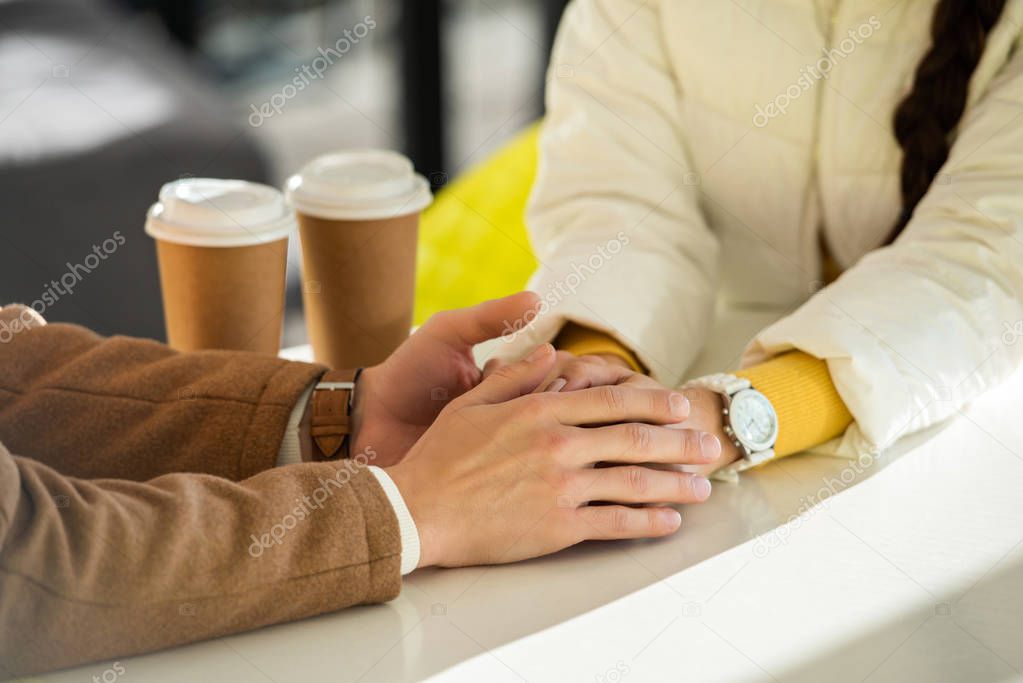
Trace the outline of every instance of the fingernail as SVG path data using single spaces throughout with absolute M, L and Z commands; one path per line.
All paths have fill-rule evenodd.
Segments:
M 701 456 L 705 461 L 712 462 L 719 458 L 722 450 L 721 443 L 718 437 L 710 433 L 703 433 L 700 439 Z
M 694 494 L 698 500 L 705 500 L 710 496 L 712 487 L 710 481 L 703 477 L 694 477 L 692 483 Z
M 672 393 L 669 399 L 672 415 L 676 417 L 684 417 L 688 415 L 690 406 L 687 398 L 681 394 L 677 393 Z
M 672 529 L 677 529 L 681 524 L 681 515 L 677 510 L 671 509 L 667 509 L 662 512 L 662 517 L 666 525 L 667 526 Z
M 560 377 L 558 377 L 549 384 L 544 391 L 549 392 L 556 393 L 561 391 L 567 384 L 567 379 Z
M 547 343 L 536 348 L 527 358 L 528 361 L 537 361 L 549 355 L 553 350 L 552 344 Z

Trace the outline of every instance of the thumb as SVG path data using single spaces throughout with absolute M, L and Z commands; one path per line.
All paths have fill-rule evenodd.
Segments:
M 508 362 L 501 358 L 493 357 L 486 362 L 482 370 L 482 378 L 484 379 L 488 377 L 500 368 L 508 364 Z
M 551 344 L 544 344 L 533 351 L 526 359 L 500 367 L 484 380 L 474 389 L 463 397 L 469 404 L 481 404 L 505 402 L 533 392 L 547 376 L 553 367 L 556 359 L 555 351 Z
M 525 327 L 537 314 L 540 300 L 534 292 L 524 291 L 503 298 L 486 301 L 471 307 L 449 311 L 435 316 L 428 322 L 433 332 L 452 342 L 470 346 L 507 334 L 513 333 Z

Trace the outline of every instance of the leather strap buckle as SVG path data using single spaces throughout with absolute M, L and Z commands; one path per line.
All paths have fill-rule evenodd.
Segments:
M 313 452 L 313 460 L 319 461 L 348 456 L 347 449 L 343 449 L 351 432 L 351 414 L 355 388 L 361 369 L 353 370 L 331 371 L 325 374 L 320 382 L 315 385 L 311 399 L 310 433 L 317 452 Z

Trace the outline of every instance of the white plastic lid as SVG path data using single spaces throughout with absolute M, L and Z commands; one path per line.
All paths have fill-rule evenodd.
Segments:
M 296 224 L 293 213 L 288 207 L 281 192 L 270 186 L 238 180 L 228 180 L 204 178 L 188 178 L 164 184 L 160 191 L 158 202 L 148 210 L 145 230 L 152 237 L 169 242 L 198 246 L 221 247 L 242 246 L 272 242 L 286 237 L 294 231 Z
M 362 150 L 331 153 L 319 157 L 308 163 L 286 182 L 287 200 L 302 214 L 333 220 L 373 220 L 391 218 L 421 211 L 433 201 L 428 181 L 416 173 L 410 161 L 401 154 L 380 150 Z

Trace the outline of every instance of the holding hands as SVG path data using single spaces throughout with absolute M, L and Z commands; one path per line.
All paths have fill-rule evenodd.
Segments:
M 577 356 L 559 350 L 558 359 L 545 391 L 564 391 L 607 383 L 614 383 L 650 389 L 665 387 L 651 377 L 633 371 L 625 358 L 615 354 L 604 354 Z M 687 419 L 674 427 L 693 430 L 702 434 L 703 447 L 709 451 L 716 451 L 721 455 L 708 463 L 688 470 L 706 475 L 741 458 L 740 450 L 725 432 L 723 399 L 721 394 L 703 387 L 688 387 L 678 390 L 689 400 L 690 410 Z
M 400 464 L 387 470 L 403 495 L 421 534 L 421 565 L 454 566 L 509 562 L 550 553 L 588 539 L 616 539 L 664 536 L 679 529 L 680 513 L 665 505 L 703 501 L 710 493 L 709 483 L 699 475 L 641 467 L 641 463 L 707 464 L 718 456 L 701 448 L 700 433 L 665 428 L 687 419 L 689 403 L 679 392 L 623 385 L 599 386 L 572 392 L 535 392 L 554 367 L 556 356 L 551 345 L 543 345 L 526 360 L 496 369 L 475 389 L 450 403 Z M 593 468 L 596 462 L 614 462 L 613 467 Z M 612 504 L 590 507 L 595 500 Z M 633 504 L 655 504 L 651 507 L 633 508 Z
M 434 316 L 382 364 L 365 370 L 356 393 L 352 453 L 371 446 L 378 455 L 374 463 L 384 467 L 398 488 L 417 525 L 421 542 L 421 565 L 455 566 L 507 562 L 543 555 L 589 539 L 616 539 L 664 536 L 678 529 L 682 518 L 670 505 L 701 502 L 710 495 L 710 482 L 694 470 L 711 471 L 721 456 L 721 442 L 702 428 L 714 428 L 711 409 L 694 414 L 693 398 L 667 389 L 612 356 L 574 356 L 545 344 L 517 364 L 489 363 L 483 373 L 475 365 L 473 346 L 500 335 L 511 321 L 523 319 L 539 300 L 534 293 L 527 292 Z

